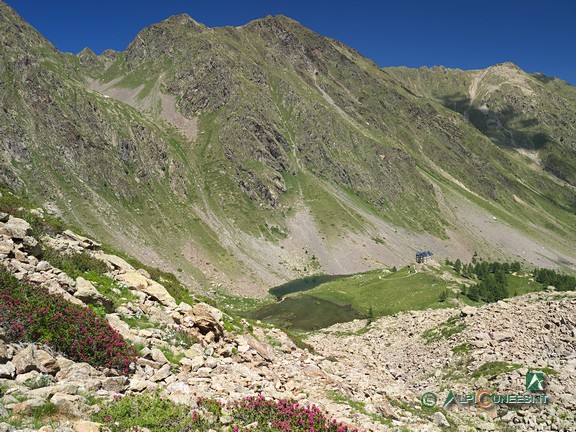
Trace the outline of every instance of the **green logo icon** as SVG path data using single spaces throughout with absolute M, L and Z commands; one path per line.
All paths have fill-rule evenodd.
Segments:
M 544 390 L 544 373 L 540 372 L 528 372 L 526 376 L 526 390 L 538 391 Z
M 435 393 L 431 392 L 427 392 L 422 395 L 421 400 L 422 405 L 426 407 L 433 407 L 436 405 L 437 401 L 437 397 Z
M 449 394 L 447 396 L 446 400 L 444 401 L 443 408 L 446 408 L 454 401 L 455 397 L 454 393 L 450 390 Z

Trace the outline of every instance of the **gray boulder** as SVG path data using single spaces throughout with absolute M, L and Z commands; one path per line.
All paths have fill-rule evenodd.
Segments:
M 35 355 L 35 348 L 33 345 L 29 345 L 29 346 L 15 354 L 11 362 L 15 365 L 16 373 L 19 375 L 27 373 L 33 371 L 39 371 L 39 366 L 37 363 Z
M 5 364 L 0 364 L 0 379 L 12 379 L 15 377 L 16 371 L 15 365 L 11 362 L 10 361 Z
M 17 240 L 21 240 L 28 236 L 32 233 L 32 229 L 29 223 L 22 219 L 10 216 L 7 222 L 3 223 L 0 222 L 0 234 L 4 234 L 12 238 Z
M 198 303 L 192 307 L 192 309 L 186 313 L 182 321 L 186 325 L 190 327 L 196 326 L 204 336 L 210 332 L 214 333 L 216 340 L 217 340 L 222 336 L 224 331 L 221 323 L 222 313 L 217 309 L 204 303 Z
M 102 306 L 109 313 L 113 312 L 114 308 L 113 302 L 107 297 L 99 293 L 97 289 L 88 281 L 81 277 L 76 278 L 76 291 L 73 296 L 85 303 L 97 306 Z

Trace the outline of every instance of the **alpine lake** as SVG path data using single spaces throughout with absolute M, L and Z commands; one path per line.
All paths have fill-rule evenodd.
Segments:
M 340 303 L 305 294 L 298 294 L 312 289 L 322 284 L 346 276 L 334 275 L 316 275 L 294 280 L 270 289 L 269 292 L 277 298 L 277 302 L 263 307 L 251 313 L 250 317 L 259 320 L 276 324 L 286 328 L 304 331 L 309 331 L 327 327 L 337 323 L 351 321 L 355 319 L 367 318 L 358 312 L 349 304 Z

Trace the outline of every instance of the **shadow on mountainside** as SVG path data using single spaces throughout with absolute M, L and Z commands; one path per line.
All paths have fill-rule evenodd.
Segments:
M 445 107 L 462 115 L 479 131 L 500 148 L 525 150 L 529 152 L 537 152 L 538 162 L 543 169 L 559 179 L 571 185 L 576 187 L 576 153 L 564 144 L 556 141 L 545 131 L 539 119 L 535 117 L 528 117 L 518 108 L 509 104 L 502 108 L 494 109 L 488 104 L 479 106 L 461 93 L 455 93 L 450 95 L 443 96 L 439 100 Z
M 446 107 L 464 116 L 474 127 L 500 147 L 507 148 L 520 148 L 532 151 L 544 149 L 548 143 L 552 141 L 551 137 L 545 132 L 532 130 L 540 124 L 538 118 L 522 118 L 522 112 L 513 106 L 509 105 L 497 111 L 492 111 L 489 106 L 483 109 L 477 106 L 465 95 L 458 93 L 441 97 L 440 102 Z

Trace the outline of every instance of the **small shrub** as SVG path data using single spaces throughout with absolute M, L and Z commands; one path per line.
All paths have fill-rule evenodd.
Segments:
M 468 343 L 464 343 L 453 347 L 451 351 L 455 354 L 466 354 L 472 350 L 474 346 Z
M 481 365 L 477 370 L 472 373 L 473 378 L 487 377 L 489 378 L 494 377 L 503 373 L 510 372 L 517 369 L 521 367 L 521 364 L 503 362 L 501 361 L 490 361 L 492 362 L 487 362 Z
M 45 403 L 45 404 L 32 408 L 31 413 L 31 417 L 38 420 L 48 416 L 52 416 L 58 414 L 59 410 L 58 406 L 51 402 Z
M 84 275 L 82 273 L 94 272 L 101 275 L 108 271 L 107 265 L 102 261 L 95 258 L 84 252 L 71 254 L 64 253 L 50 247 L 44 245 L 43 259 L 49 262 L 55 267 L 63 271 L 73 278 Z
M 209 398 L 204 398 L 200 397 L 197 401 L 198 406 L 211 413 L 218 416 L 222 415 L 223 406 L 222 402 L 215 399 Z
M 558 372 L 555 370 L 549 367 L 546 367 L 538 369 L 539 370 L 547 375 L 554 376 L 558 376 Z
M 51 375 L 45 374 L 41 374 L 36 377 L 27 379 L 24 383 L 25 386 L 31 389 L 36 389 L 46 387 L 51 385 L 54 381 L 53 377 Z
M 439 298 L 439 302 L 444 302 L 448 299 L 450 295 L 450 291 L 448 290 L 444 290 L 440 293 Z
M 81 393 L 84 398 L 84 402 L 88 405 L 90 406 L 99 405 L 103 400 L 103 399 L 94 395 L 94 394 L 90 392 Z
M 369 325 L 373 322 L 375 318 L 375 314 L 372 306 L 370 306 L 367 315 L 367 325 Z
M 92 283 L 99 293 L 107 297 L 113 301 L 115 308 L 129 301 L 133 302 L 137 301 L 138 297 L 130 291 L 130 289 L 115 281 L 112 277 L 107 274 L 101 274 L 94 270 L 89 271 L 81 274 L 82 277 Z
M 9 388 L 7 384 L 3 382 L 0 382 L 0 398 L 2 398 L 6 393 L 6 392 L 8 389 Z
M 183 358 L 185 357 L 185 353 L 175 353 L 172 349 L 165 347 L 159 347 L 160 350 L 164 355 L 170 364 L 174 365 L 178 365 Z
M 192 345 L 198 342 L 197 338 L 191 335 L 189 331 L 182 327 L 175 325 L 164 329 L 165 334 L 162 338 L 162 340 L 168 342 L 173 346 L 188 348 Z
M 182 432 L 192 430 L 209 430 L 203 428 L 207 425 L 196 411 L 191 411 L 183 405 L 178 405 L 168 400 L 162 398 L 157 394 L 142 394 L 119 397 L 104 406 L 99 413 L 94 416 L 94 420 L 101 423 L 112 432 L 120 432 L 138 430 L 142 428 L 147 428 L 153 431 L 174 432 Z
M 452 335 L 463 331 L 466 326 L 463 320 L 462 320 L 457 316 L 455 316 L 450 318 L 446 321 L 438 325 L 423 332 L 422 336 L 426 341 L 428 343 L 440 340 L 441 339 L 450 337 Z
M 295 431 L 358 432 L 358 429 L 351 428 L 334 420 L 328 419 L 315 405 L 309 406 L 301 406 L 296 403 L 285 400 L 267 400 L 262 396 L 257 397 L 248 397 L 233 403 L 228 407 L 232 412 L 234 417 L 242 419 L 244 424 L 251 423 L 257 421 L 259 425 L 265 426 L 260 430 L 279 431 Z

